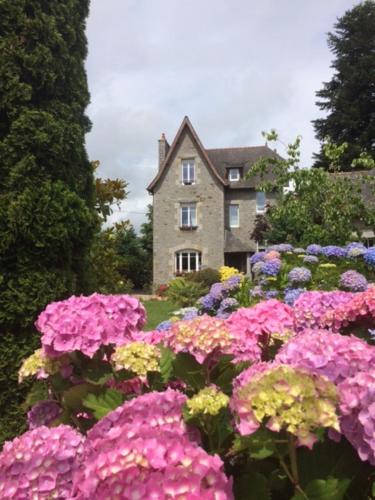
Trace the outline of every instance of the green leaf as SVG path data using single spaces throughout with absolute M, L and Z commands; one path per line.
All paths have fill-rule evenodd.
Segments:
M 236 436 L 234 441 L 233 450 L 238 453 L 245 452 L 252 458 L 258 460 L 262 460 L 274 455 L 277 450 L 276 444 L 274 440 L 274 436 L 279 436 L 266 429 L 262 428 L 250 436 Z
M 99 420 L 105 416 L 111 411 L 115 409 L 123 403 L 124 397 L 122 393 L 116 390 L 112 389 L 106 389 L 105 391 L 98 395 L 91 393 L 86 396 L 83 401 L 84 406 L 93 411 L 94 416 Z
M 102 361 L 94 360 L 90 360 L 82 370 L 82 376 L 84 380 L 95 385 L 104 385 L 109 379 L 113 377 L 113 373 L 112 366 L 108 363 Z
M 32 385 L 31 389 L 28 393 L 25 401 L 22 405 L 22 407 L 25 411 L 40 401 L 48 399 L 48 388 L 47 384 L 43 381 L 39 380 Z
M 87 383 L 83 383 L 72 387 L 64 392 L 62 397 L 63 405 L 71 411 L 75 411 L 84 409 L 83 400 L 90 392 L 95 392 L 99 389 L 97 387 Z
M 191 354 L 185 353 L 179 353 L 176 357 L 173 362 L 173 374 L 185 382 L 191 387 L 196 390 L 199 390 L 205 386 L 205 381 L 204 370 L 203 366 L 199 364 Z
M 269 488 L 267 479 L 264 475 L 257 472 L 252 472 L 245 474 L 241 475 L 235 482 L 234 487 L 235 496 L 236 500 L 271 500 L 270 488 Z
M 306 500 L 306 495 L 309 500 L 342 500 L 346 491 L 348 488 L 350 483 L 350 479 L 345 479 L 329 478 L 324 480 L 322 479 L 317 479 L 312 481 L 304 488 L 305 496 L 301 493 L 294 495 L 291 500 Z
M 159 343 L 158 347 L 161 353 L 160 362 L 159 362 L 161 378 L 166 383 L 170 378 L 172 373 L 173 367 L 173 362 L 175 358 L 173 351 Z

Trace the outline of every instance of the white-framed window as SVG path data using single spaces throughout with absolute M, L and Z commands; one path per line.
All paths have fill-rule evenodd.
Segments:
M 230 168 L 229 171 L 228 177 L 231 182 L 239 181 L 240 179 L 240 169 L 238 168 Z
M 239 205 L 237 204 L 230 204 L 229 207 L 229 226 L 232 228 L 238 228 L 239 226 Z
M 180 206 L 180 226 L 184 228 L 189 228 L 196 227 L 197 225 L 197 216 L 196 203 L 182 203 Z
M 194 159 L 184 159 L 186 160 L 182 160 L 181 168 L 181 172 L 182 184 L 186 185 L 190 185 L 195 183 L 196 179 L 195 174 L 195 163 Z
M 194 250 L 182 250 L 175 253 L 175 272 L 180 273 L 198 271 L 201 269 L 202 261 L 202 257 L 201 252 Z
M 266 196 L 265 192 L 257 192 L 256 195 L 256 213 L 264 213 L 266 210 Z

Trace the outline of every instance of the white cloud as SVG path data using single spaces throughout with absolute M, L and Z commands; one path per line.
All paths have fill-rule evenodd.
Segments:
M 157 171 L 157 140 L 164 131 L 171 142 L 185 114 L 189 115 L 205 147 L 222 147 L 262 144 L 261 131 L 276 127 L 284 141 L 291 141 L 298 133 L 303 136 L 302 161 L 305 166 L 309 164 L 312 152 L 318 149 L 311 123 L 320 113 L 315 104 L 315 93 L 331 75 L 330 65 L 332 58 L 326 43 L 326 35 L 333 27 L 335 20 L 356 3 L 350 0 L 318 0 L 302 2 L 298 0 L 105 0 L 92 0 L 88 25 L 89 57 L 87 63 L 91 102 L 88 112 L 93 122 L 93 129 L 86 139 L 90 157 L 101 161 L 99 175 L 106 177 L 120 177 L 128 181 L 130 194 L 121 211 L 114 214 L 112 220 L 129 218 L 138 229 L 151 199 L 145 188 Z

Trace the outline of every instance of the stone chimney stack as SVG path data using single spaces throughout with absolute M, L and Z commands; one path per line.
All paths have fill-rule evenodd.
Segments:
M 164 132 L 158 142 L 159 146 L 159 171 L 165 160 L 169 150 L 170 146 L 165 137 L 165 136 Z

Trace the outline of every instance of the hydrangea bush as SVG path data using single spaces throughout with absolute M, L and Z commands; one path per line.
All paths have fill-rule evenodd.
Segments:
M 363 329 L 375 330 L 375 288 L 370 286 L 363 292 L 307 290 L 311 281 L 296 289 L 287 278 L 294 265 L 285 274 L 285 297 L 267 299 L 267 292 L 279 290 L 275 284 L 280 276 L 267 276 L 270 289 L 258 288 L 260 303 L 249 305 L 252 288 L 246 279 L 236 274 L 212 286 L 209 295 L 214 304 L 210 315 L 204 313 L 203 297 L 200 308 L 176 311 L 175 317 L 150 333 L 142 330 L 146 317 L 142 305 L 132 297 L 95 295 L 88 297 L 76 297 L 49 305 L 35 323 L 41 334 L 41 348 L 21 365 L 19 375 L 21 384 L 25 378 L 34 377 L 35 383 L 27 400 L 29 431 L 5 445 L 0 455 L 0 498 L 71 499 L 203 499 L 218 500 L 255 498 L 260 499 L 367 499 L 371 497 L 375 460 L 375 376 L 374 372 L 375 350 L 370 337 L 363 336 Z M 303 260 L 308 256 L 322 257 L 323 249 L 316 246 L 296 255 L 288 244 L 273 247 L 271 257 L 264 260 L 265 251 L 254 264 L 268 265 L 286 258 Z M 360 247 L 351 246 L 348 253 Z

